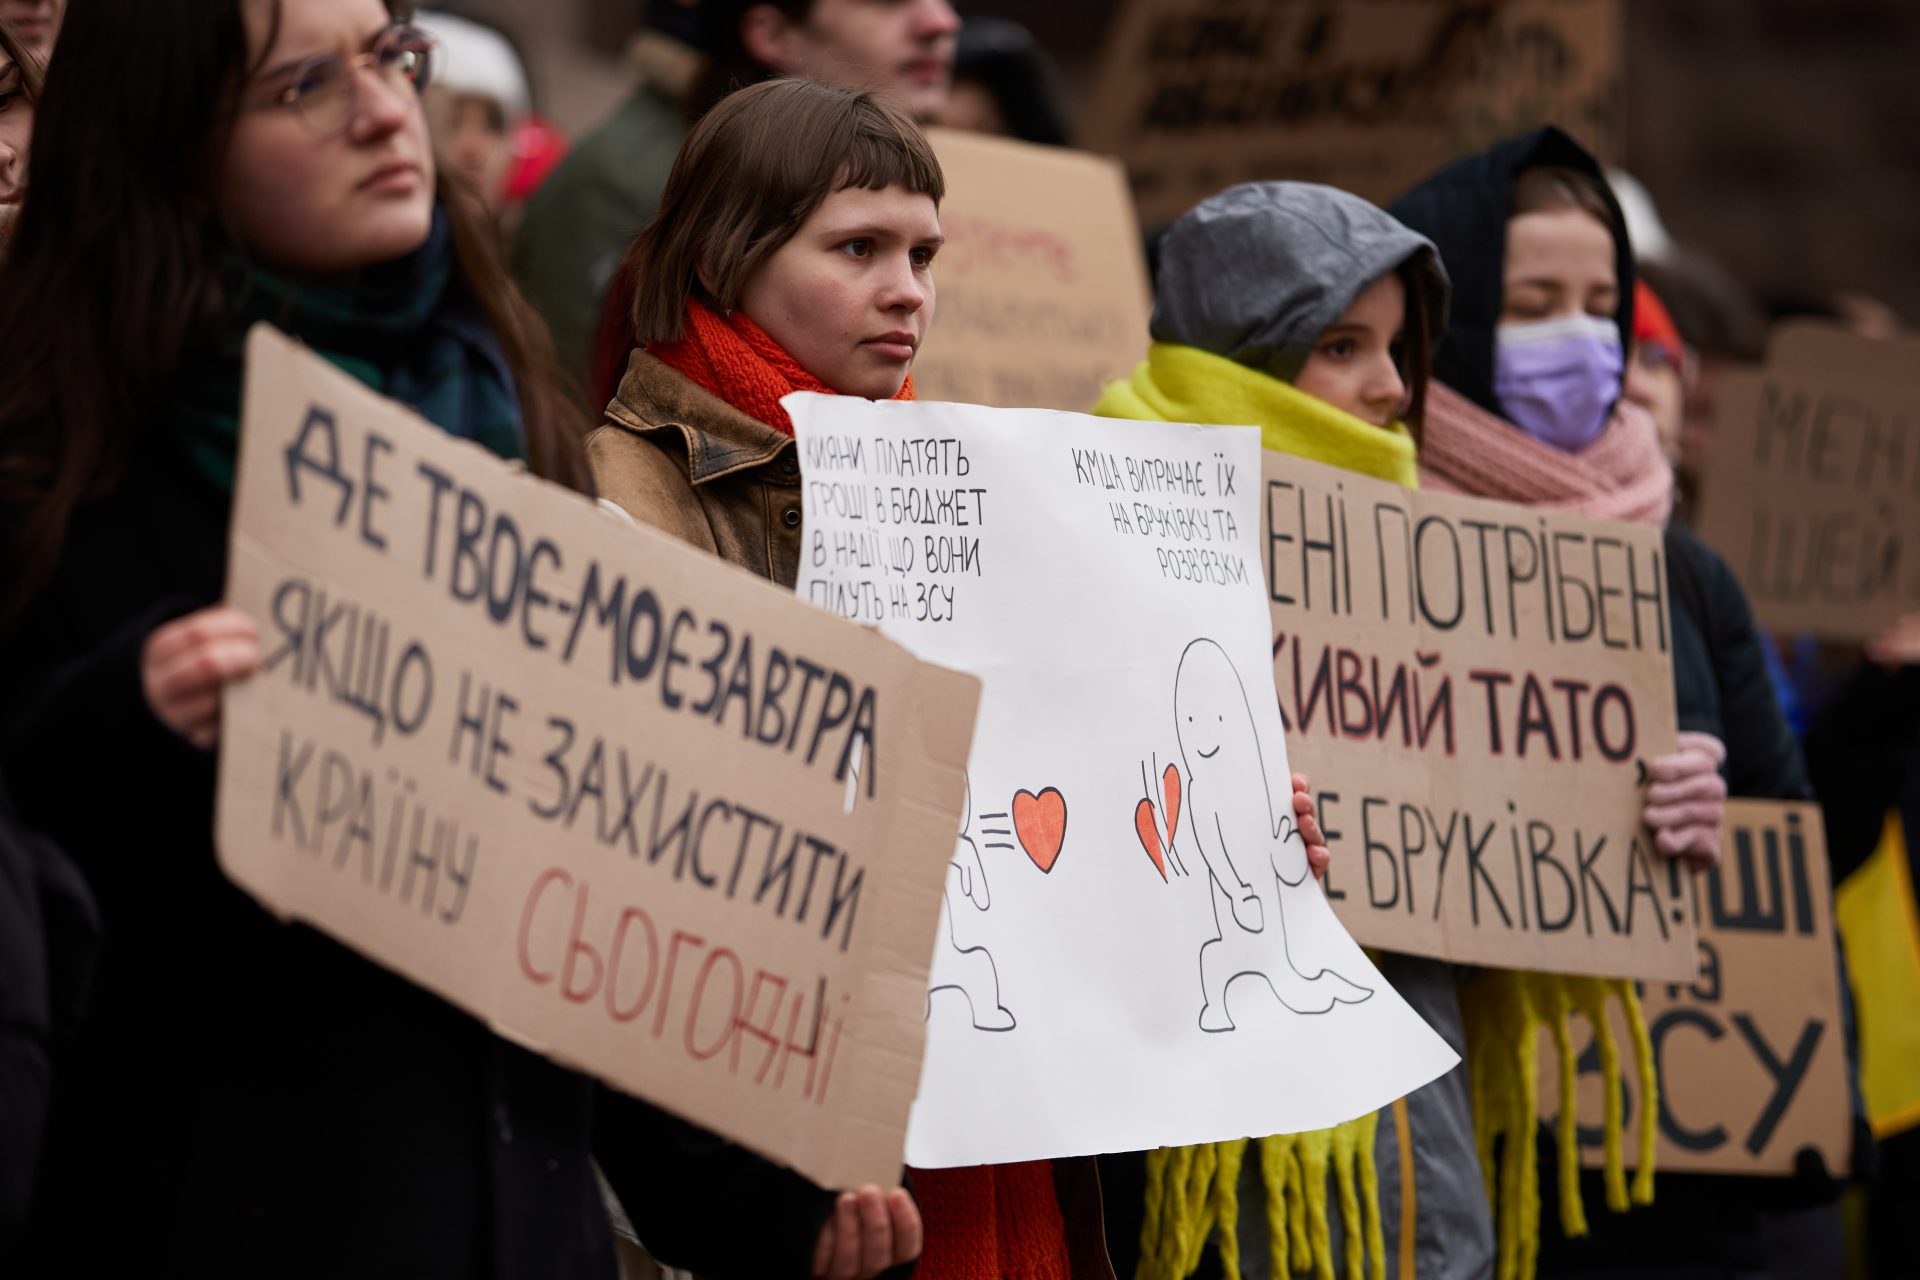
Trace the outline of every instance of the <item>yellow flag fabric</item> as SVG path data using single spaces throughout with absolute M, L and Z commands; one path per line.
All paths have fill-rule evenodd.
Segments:
M 1876 1136 L 1883 1139 L 1920 1125 L 1920 925 L 1906 841 L 1898 813 L 1890 811 L 1879 845 L 1866 862 L 1840 885 L 1835 896 L 1836 917 L 1845 945 L 1859 1024 L 1861 1082 L 1870 1122 Z

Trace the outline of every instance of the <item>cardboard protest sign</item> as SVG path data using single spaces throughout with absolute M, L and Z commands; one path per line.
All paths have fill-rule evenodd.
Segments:
M 929 1047 L 907 1145 L 912 1165 L 936 1167 L 1137 1149 L 1322 1128 L 1373 1110 L 1445 1072 L 1457 1058 L 1396 994 L 1342 929 L 1309 872 L 1291 808 L 1287 745 L 1272 698 L 1259 558 L 1257 435 L 1250 429 L 1119 422 L 1047 411 L 790 395 L 806 483 L 801 595 L 892 635 L 927 660 L 978 672 L 984 683 L 964 820 L 952 860 L 931 979 Z
M 1730 800 L 1720 867 L 1692 878 L 1700 906 L 1700 976 L 1686 984 L 1640 984 L 1659 1085 L 1656 1167 L 1661 1171 L 1783 1175 L 1794 1173 L 1801 1152 L 1812 1148 L 1836 1177 L 1846 1169 L 1851 1140 L 1850 1104 L 1829 879 L 1819 808 L 1809 804 Z M 1573 1019 L 1582 1116 L 1600 1114 L 1600 1064 L 1587 1023 Z M 1547 1048 L 1541 1072 L 1543 1117 L 1559 1114 L 1558 1061 Z M 1600 1131 L 1581 1129 L 1582 1159 L 1597 1167 L 1604 1158 Z M 1622 1077 L 1629 1128 L 1639 1104 L 1631 1071 Z M 1623 1011 L 1616 1002 L 1608 1007 L 1617 1044 L 1629 1044 Z M 1634 1143 L 1627 1143 L 1628 1163 L 1638 1156 Z
M 1920 605 L 1920 376 L 1913 361 L 1920 344 L 1912 339 L 1878 340 L 1811 326 L 1792 326 L 1774 337 L 1766 369 L 1728 374 L 1717 393 L 1713 455 L 1700 504 L 1699 532 L 1729 561 L 1762 624 L 1784 630 L 1805 630 L 1837 640 L 1866 640 Z
M 940 215 L 946 242 L 937 261 L 938 322 L 912 371 L 919 397 L 1004 406 L 1038 406 L 1079 410 L 1092 406 L 1106 382 L 1125 376 L 1145 354 L 1151 301 L 1141 238 L 1123 173 L 1115 161 L 1086 154 L 948 130 L 929 130 L 948 184 Z
M 1622 130 L 1620 75 L 1622 35 L 1617 0 L 1342 0 L 1336 4 L 1283 0 L 1131 0 L 1114 25 L 1085 134 L 1086 145 L 1125 160 L 1147 226 L 1164 225 L 1207 196 L 1241 181 L 1279 179 L 1323 182 L 1380 202 L 1392 199 L 1447 161 L 1541 124 L 1557 122 L 1606 158 L 1616 155 Z
M 895 1182 L 924 1039 L 924 988 L 978 687 L 665 536 L 615 521 L 593 504 L 432 428 L 260 325 L 250 336 L 228 600 L 260 622 L 265 669 L 226 695 L 216 838 L 224 871 L 277 914 L 307 922 L 484 1020 L 503 1035 L 668 1108 L 831 1186 Z
M 1661 530 L 1416 490 L 1265 450 L 1262 566 L 1270 592 L 1274 677 L 1295 763 L 1311 777 L 1334 861 L 1326 886 L 1341 920 L 1362 944 L 1481 965 L 1607 976 L 1688 978 L 1695 964 L 1692 902 L 1679 867 L 1655 855 L 1640 820 L 1644 763 L 1674 750 L 1676 729 L 1664 552 Z

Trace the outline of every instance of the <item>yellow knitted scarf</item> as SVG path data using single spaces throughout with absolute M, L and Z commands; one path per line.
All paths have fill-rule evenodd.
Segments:
M 1652 1200 L 1657 1089 L 1647 1031 L 1633 987 L 1626 981 L 1486 969 L 1460 987 L 1477 1150 L 1490 1203 L 1496 1207 L 1499 1280 L 1531 1280 L 1538 1256 L 1540 1203 L 1536 1152 L 1538 1037 L 1543 1025 L 1554 1035 L 1563 1100 L 1556 1132 L 1562 1228 L 1570 1237 L 1587 1234 L 1579 1181 L 1574 1057 L 1567 1018 L 1574 1010 L 1585 1014 L 1593 1028 L 1603 1073 L 1607 1200 L 1615 1211 Z M 1226 1280 L 1240 1280 L 1238 1229 L 1240 1172 L 1256 1144 L 1266 1203 L 1273 1277 L 1309 1272 L 1319 1280 L 1335 1280 L 1327 1185 L 1332 1172 L 1344 1223 L 1341 1264 L 1349 1280 L 1386 1280 L 1386 1263 L 1374 1148 L 1379 1112 L 1327 1130 L 1149 1152 L 1141 1260 L 1134 1280 L 1183 1280 L 1197 1269 L 1209 1240 L 1216 1241 Z M 1402 423 L 1378 428 L 1276 379 L 1196 348 L 1156 343 L 1129 379 L 1109 384 L 1093 412 L 1103 416 L 1139 420 L 1259 426 L 1262 446 L 1415 488 L 1418 482 L 1415 442 Z M 1619 1051 L 1605 1013 L 1608 996 L 1622 1001 L 1639 1078 L 1638 1167 L 1630 1191 L 1624 1175 Z
M 1378 428 L 1282 381 L 1197 348 L 1156 343 L 1129 379 L 1109 384 L 1093 412 L 1101 416 L 1150 421 L 1259 426 L 1263 447 L 1417 488 L 1417 457 L 1411 433 L 1400 422 Z

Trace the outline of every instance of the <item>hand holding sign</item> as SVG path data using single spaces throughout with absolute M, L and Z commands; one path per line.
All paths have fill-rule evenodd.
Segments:
M 257 627 L 249 615 L 229 607 L 219 606 L 199 610 L 160 626 L 147 637 L 141 652 L 141 683 L 148 704 L 161 723 L 199 749 L 211 749 L 218 744 L 222 690 L 229 683 L 257 672 L 262 658 Z
M 1677 751 L 1652 762 L 1648 769 L 1651 780 L 1642 817 L 1655 835 L 1655 849 L 1670 857 L 1686 857 L 1705 869 L 1715 866 L 1720 858 L 1722 825 L 1728 789 L 1718 770 L 1726 755 L 1725 746 L 1713 735 L 1695 732 L 1677 733 Z

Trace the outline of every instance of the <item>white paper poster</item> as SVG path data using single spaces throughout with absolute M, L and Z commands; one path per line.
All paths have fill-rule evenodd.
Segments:
M 967 1166 L 1326 1128 L 1385 1105 L 1452 1068 L 1457 1057 L 1392 990 L 1340 926 L 1311 875 L 1294 825 L 1286 751 L 1271 675 L 1268 607 L 1260 563 L 1260 450 L 1255 430 L 1120 422 L 1058 412 L 801 395 L 786 398 L 801 446 L 806 527 L 798 594 L 885 632 L 924 659 L 980 675 L 984 682 L 965 807 L 930 974 L 928 1050 L 908 1134 L 907 1163 L 920 1167 Z

